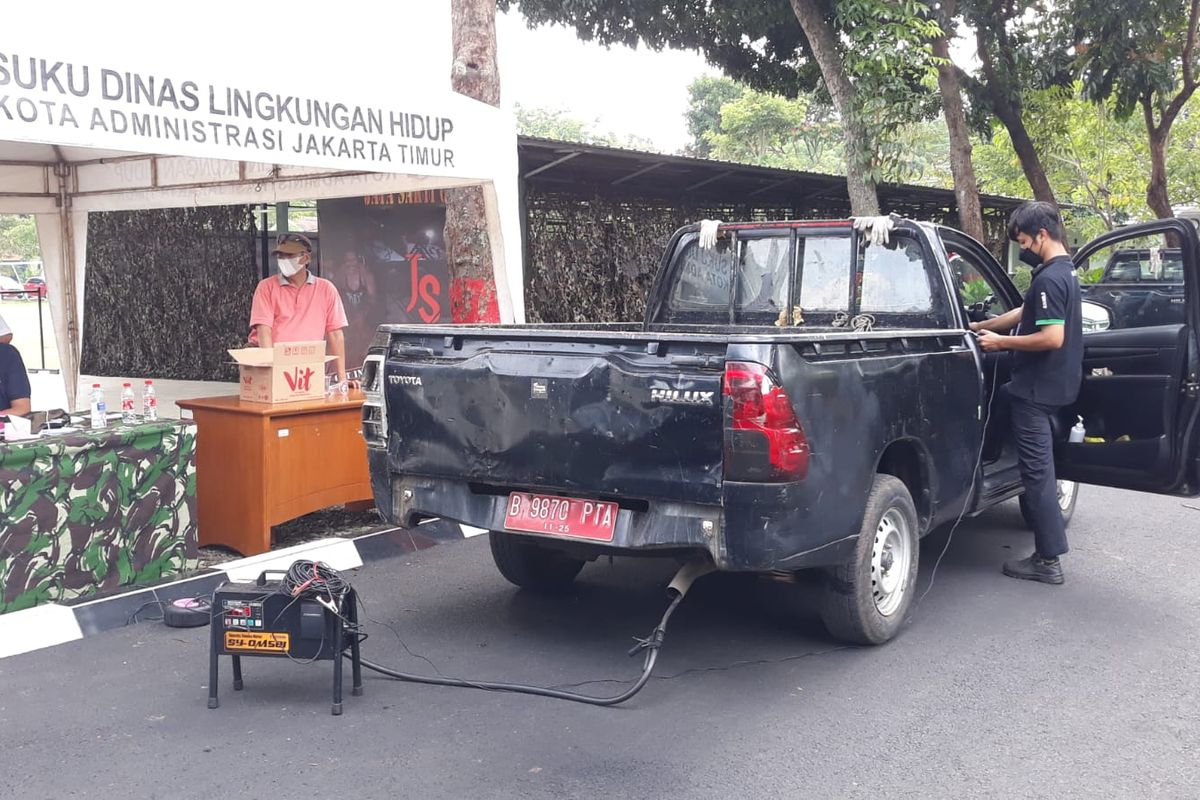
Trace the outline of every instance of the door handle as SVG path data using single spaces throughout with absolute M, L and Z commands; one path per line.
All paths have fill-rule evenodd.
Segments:
M 434 352 L 431 348 L 425 347 L 406 345 L 402 345 L 393 349 L 393 354 L 399 356 L 422 356 L 431 358 L 434 357 Z
M 716 366 L 724 360 L 711 356 L 676 356 L 669 359 L 671 363 L 678 366 L 692 366 L 704 368 L 711 368 Z

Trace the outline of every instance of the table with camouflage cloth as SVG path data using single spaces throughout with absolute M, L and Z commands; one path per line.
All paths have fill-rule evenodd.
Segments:
M 150 583 L 197 569 L 198 558 L 195 500 L 195 425 L 176 421 L 160 421 L 0 444 L 0 613 L 32 607 L 43 602 L 72 600 L 123 585 Z

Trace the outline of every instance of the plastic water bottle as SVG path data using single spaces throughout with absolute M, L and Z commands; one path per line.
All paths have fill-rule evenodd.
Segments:
M 1081 443 L 1085 440 L 1086 431 L 1082 417 L 1077 417 L 1077 422 L 1072 428 L 1069 435 L 1069 443 Z
M 133 424 L 137 422 L 137 417 L 135 411 L 135 397 L 131 383 L 127 382 L 123 384 L 121 395 L 121 406 L 122 422 L 126 424 Z
M 154 421 L 158 420 L 156 391 L 151 380 L 147 379 L 144 383 L 142 402 L 143 418 L 146 421 Z
M 90 395 L 90 413 L 91 427 L 94 429 L 102 429 L 107 427 L 107 408 L 103 391 L 99 383 L 94 383 Z

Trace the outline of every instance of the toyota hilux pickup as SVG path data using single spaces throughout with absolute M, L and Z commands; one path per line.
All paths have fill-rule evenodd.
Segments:
M 960 232 L 939 225 L 892 219 L 884 238 L 850 220 L 737 223 L 683 228 L 669 241 L 642 322 L 628 325 L 380 326 L 365 364 L 363 425 L 376 504 L 388 521 L 407 527 L 435 517 L 488 531 L 495 564 L 509 582 L 533 590 L 562 589 L 596 557 L 639 555 L 703 561 L 717 570 L 788 574 L 808 570 L 821 587 L 821 615 L 832 636 L 851 642 L 881 644 L 899 632 L 913 599 L 921 536 L 1022 494 L 1015 454 L 1003 436 L 987 437 L 992 397 L 1010 373 L 1007 359 L 982 351 L 967 325 L 1019 305 L 1018 291 L 989 250 Z M 1200 493 L 1197 423 L 1200 366 L 1197 233 L 1190 224 L 1165 219 L 1108 234 L 1076 253 L 1084 262 L 1124 248 L 1177 247 L 1185 300 L 1183 317 L 1131 327 L 1088 330 L 1080 398 L 1055 427 L 1059 504 L 1069 518 L 1080 482 L 1183 495 Z M 1069 441 L 1069 430 L 1081 418 L 1086 441 Z
M 1185 287 L 1181 252 L 1175 248 L 1125 248 L 1111 253 L 1096 282 L 1083 287 L 1082 298 L 1104 308 L 1111 317 L 1113 328 L 1139 327 L 1183 322 L 1185 309 Z

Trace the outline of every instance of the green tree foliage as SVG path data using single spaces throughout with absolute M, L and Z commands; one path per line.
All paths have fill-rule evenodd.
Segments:
M 719 107 L 715 126 L 703 133 L 695 149 L 705 148 L 713 158 L 765 166 L 840 174 L 845 170 L 842 127 L 829 105 L 815 101 L 810 93 L 794 99 L 741 87 L 741 91 L 736 98 Z
M 0 215 L 0 259 L 27 261 L 40 259 L 40 247 L 34 218 L 29 215 Z
M 1022 265 L 1017 267 L 1012 277 L 1014 285 L 1023 296 L 1029 290 L 1032 279 L 1032 271 L 1030 267 Z
M 739 99 L 746 90 L 745 86 L 723 76 L 703 76 L 694 80 L 689 87 L 689 103 L 685 116 L 689 135 L 693 138 L 686 151 L 687 155 L 704 158 L 712 156 L 712 147 L 706 139 L 706 134 L 718 132 L 720 128 L 721 110 L 726 103 Z
M 931 119 L 941 111 L 937 95 L 937 61 L 932 54 L 932 39 L 942 32 L 926 4 L 913 0 L 838 0 L 835 4 L 838 27 L 843 33 L 845 69 L 854 81 L 858 93 L 857 111 L 874 146 L 871 152 L 863 154 L 871 179 L 876 182 L 886 180 L 905 159 L 906 138 L 903 134 L 912 123 Z
M 773 167 L 834 174 L 845 174 L 845 154 L 842 145 L 844 135 L 839 116 L 818 93 L 802 93 L 794 99 L 754 90 L 729 78 L 698 78 L 689 88 L 690 102 L 686 114 L 695 139 L 688 149 L 691 153 L 705 153 L 713 158 Z M 953 185 L 948 166 L 948 141 L 944 124 L 936 120 L 902 125 L 887 133 L 880 152 L 889 156 L 882 166 L 882 179 L 895 182 L 913 182 L 942 187 Z M 712 112 L 712 97 L 732 97 Z M 693 119 L 704 123 L 691 126 Z
M 1047 177 L 1061 203 L 1074 207 L 1064 212 L 1073 230 L 1088 239 L 1121 224 L 1154 217 L 1145 197 L 1146 165 L 1149 161 L 1149 144 L 1143 127 L 1136 117 L 1121 118 L 1116 112 L 1114 98 L 1102 103 L 1089 102 L 1077 91 L 1052 89 L 1028 93 L 1026 107 L 1030 135 L 1046 166 Z M 1182 110 L 1166 156 L 1171 193 L 1181 204 L 1200 204 L 1200 167 L 1194 154 L 1200 146 L 1200 100 Z M 990 141 L 977 144 L 973 153 L 982 189 L 995 193 L 1022 197 L 1029 188 L 1006 129 L 998 127 Z
M 1035 199 L 1056 202 L 1039 153 L 1027 128 L 1026 99 L 1028 92 L 1060 86 L 1069 86 L 1073 81 L 1069 55 L 1052 35 L 1062 29 L 1071 27 L 1071 21 L 1043 0 L 959 0 L 958 9 L 962 21 L 974 35 L 980 69 L 977 74 L 961 76 L 970 98 L 971 117 L 977 132 L 990 132 L 994 119 L 1003 126 Z
M 918 0 L 791 0 L 790 4 L 744 0 L 698 4 L 689 0 L 519 0 L 520 12 L 531 25 L 561 23 L 574 27 L 581 39 L 608 44 L 697 50 L 727 75 L 760 91 L 791 97 L 823 87 L 842 117 L 847 158 L 848 188 L 855 213 L 877 213 L 878 205 L 874 184 L 883 174 L 879 133 L 894 130 L 902 119 L 929 99 L 934 62 L 925 38 L 936 29 L 927 6 Z M 502 10 L 518 5 L 516 0 L 498 0 Z
M 630 134 L 623 137 L 611 132 L 601 133 L 596 130 L 597 122 L 586 122 L 570 115 L 565 109 L 526 108 L 515 103 L 514 108 L 518 132 L 523 135 L 589 144 L 653 151 L 658 149 L 652 141 L 644 137 Z
M 1147 202 L 1159 217 L 1173 216 L 1167 155 L 1174 127 L 1200 83 L 1200 0 L 1073 0 L 1068 5 L 1077 25 L 1074 44 L 1085 91 L 1092 100 L 1113 100 L 1112 110 L 1120 119 L 1139 115 L 1147 137 L 1150 173 L 1146 188 Z

